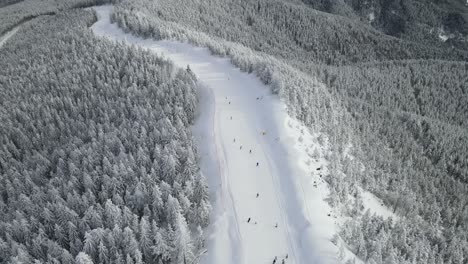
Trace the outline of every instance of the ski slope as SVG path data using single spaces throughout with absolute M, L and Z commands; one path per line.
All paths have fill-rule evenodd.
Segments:
M 312 157 L 312 150 L 325 150 L 302 125 L 288 116 L 284 104 L 264 85 L 253 75 L 242 72 L 233 66 L 228 59 L 214 56 L 206 49 L 175 41 L 159 41 L 139 38 L 125 33 L 109 21 L 109 14 L 113 11 L 111 6 L 95 7 L 99 20 L 91 27 L 96 35 L 148 49 L 171 60 L 178 66 L 186 68 L 188 64 L 200 82 L 200 116 L 193 129 L 201 158 L 201 170 L 208 178 L 213 208 L 210 226 L 207 231 L 207 251 L 201 258 L 201 263 L 212 264 L 271 264 L 276 255 L 278 264 L 285 258 L 285 263 L 339 263 L 337 249 L 329 240 L 336 231 L 333 218 L 329 216 L 330 208 L 323 200 L 327 194 L 327 189 L 320 175 L 326 173 L 326 163 L 322 158 Z

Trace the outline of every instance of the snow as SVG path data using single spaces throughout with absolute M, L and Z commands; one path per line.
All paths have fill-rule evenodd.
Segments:
M 447 41 L 449 38 L 448 36 L 442 33 L 439 33 L 439 39 L 443 42 Z
M 398 218 L 389 208 L 385 206 L 381 200 L 371 193 L 370 192 L 361 190 L 361 195 L 363 200 L 364 210 L 368 210 L 369 209 L 372 214 L 374 213 L 379 216 L 381 216 L 384 218 L 393 218 L 391 219 L 395 220 Z
M 362 199 L 363 204 L 364 208 L 364 212 L 369 210 L 371 214 L 375 214 L 384 218 L 393 218 L 394 221 L 398 219 L 397 215 L 392 212 L 389 208 L 384 205 L 382 201 L 370 192 L 362 189 L 363 188 L 358 188 L 358 190 Z M 353 161 L 356 158 L 350 153 L 353 147 L 350 143 L 345 149 L 343 153 L 346 157 Z M 361 168 L 360 167 L 361 172 L 365 172 L 365 166 L 361 163 L 359 163 Z M 346 217 L 341 217 L 340 224 L 344 224 Z M 350 196 L 349 199 L 355 199 Z
M 440 40 L 440 41 L 445 42 L 450 38 L 446 33 L 442 27 L 438 29 L 438 34 L 439 32 L 438 36 Z
M 14 35 L 15 35 L 18 30 L 19 30 L 19 26 L 16 27 L 11 30 L 7 32 L 2 36 L 0 38 L 0 48 Z
M 278 264 L 288 254 L 287 263 L 338 263 L 338 249 L 330 240 L 337 230 L 333 218 L 327 215 L 332 211 L 324 200 L 328 194 L 328 188 L 322 178 L 327 174 L 327 163 L 322 154 L 327 151 L 326 144 L 319 144 L 318 135 L 311 135 L 305 127 L 287 115 L 286 108 L 277 96 L 272 95 L 269 88 L 261 83 L 254 75 L 245 73 L 234 67 L 228 59 L 214 56 L 206 49 L 179 42 L 166 40 L 160 41 L 139 38 L 125 33 L 109 21 L 111 6 L 95 7 L 99 20 L 91 27 L 96 35 L 148 49 L 173 61 L 177 66 L 186 68 L 188 64 L 200 82 L 200 115 L 193 129 L 201 160 L 201 170 L 207 177 L 210 189 L 213 208 L 210 226 L 207 231 L 207 253 L 201 257 L 201 263 L 251 264 L 272 263 L 274 256 L 278 257 Z
M 372 12 L 368 14 L 368 19 L 371 23 L 372 22 L 375 20 L 375 14 L 376 13 Z

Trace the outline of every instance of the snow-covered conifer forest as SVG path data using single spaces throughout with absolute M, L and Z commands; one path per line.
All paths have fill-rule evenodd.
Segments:
M 22 25 L 20 29 L 1 49 L 0 85 L 1 89 L 0 126 L 0 194 L 0 263 L 181 263 L 192 260 L 201 246 L 201 229 L 207 226 L 210 209 L 206 181 L 199 172 L 196 152 L 189 127 L 193 123 L 197 107 L 197 82 L 193 75 L 177 68 L 171 63 L 140 50 L 98 39 L 87 29 L 96 19 L 92 11 L 74 10 L 51 16 L 41 16 Z
M 147 39 L 180 41 L 208 49 L 215 56 L 226 57 L 237 68 L 256 77 L 285 103 L 289 117 L 297 120 L 326 147 L 317 148 L 313 156 L 327 161 L 323 176 L 328 192 L 324 198 L 331 210 L 327 217 L 337 228 L 331 243 L 336 245 L 340 261 L 350 263 L 393 264 L 397 263 L 468 264 L 468 7 L 462 0 L 367 0 L 122 0 L 112 1 L 90 0 L 42 1 L 0 0 L 0 263 L 199 263 L 206 250 L 212 228 L 222 224 L 212 217 L 213 193 L 200 168 L 200 156 L 191 128 L 200 114 L 200 83 L 192 70 L 178 68 L 170 61 L 146 49 L 97 37 L 89 28 L 99 19 L 89 7 L 106 3 L 112 5 L 111 21 L 127 34 Z M 370 195 L 380 209 L 368 205 Z M 281 258 L 294 263 L 294 256 Z

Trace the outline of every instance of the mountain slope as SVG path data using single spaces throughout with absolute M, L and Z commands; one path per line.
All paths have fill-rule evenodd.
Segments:
M 22 25 L 0 50 L 0 263 L 159 263 L 193 261 L 203 245 L 203 228 L 208 225 L 210 209 L 206 180 L 200 173 L 191 130 L 197 111 L 197 82 L 192 74 L 151 53 L 96 38 L 89 28 L 97 20 L 93 11 L 73 10 L 51 16 L 42 16 Z
M 254 76 L 241 72 L 226 60 L 212 56 L 206 50 L 175 42 L 146 40 L 140 39 L 124 33 L 114 25 L 108 23 L 109 9 L 98 8 L 99 22 L 94 25 L 93 29 L 96 34 L 118 41 L 122 40 L 164 55 L 181 67 L 188 65 L 203 85 L 202 110 L 201 114 L 205 123 L 199 124 L 197 129 L 206 129 L 197 133 L 201 148 L 202 164 L 206 164 L 205 172 L 210 174 L 211 190 L 214 194 L 215 213 L 212 219 L 213 228 L 209 234 L 208 251 L 201 263 L 269 263 L 277 256 L 279 261 L 287 256 L 287 263 L 337 263 L 337 249 L 330 241 L 336 231 L 332 220 L 329 216 L 329 207 L 324 201 L 326 189 L 323 184 L 315 193 L 304 193 L 304 189 L 312 189 L 315 181 L 320 181 L 319 175 L 310 175 L 307 171 L 321 167 L 323 175 L 327 173 L 324 161 L 318 158 L 312 159 L 302 152 L 321 148 L 314 137 L 305 132 L 303 127 L 291 120 L 286 114 L 284 105 L 262 84 Z
M 158 0 L 134 2 L 124 1 L 116 8 L 113 18 L 123 28 L 143 36 L 188 40 L 198 45 L 209 47 L 213 53 L 228 57 L 244 71 L 253 72 L 281 96 L 289 111 L 310 129 L 327 133 L 331 146 L 329 183 L 331 192 L 328 202 L 351 221 L 342 224 L 342 235 L 351 250 L 364 260 L 371 262 L 390 261 L 401 263 L 430 263 L 434 262 L 459 263 L 468 253 L 465 238 L 468 231 L 466 206 L 467 198 L 463 195 L 468 189 L 467 144 L 459 144 L 468 140 L 465 123 L 468 80 L 466 74 L 468 53 L 466 49 L 447 43 L 425 41 L 423 30 L 408 31 L 409 37 L 393 35 L 347 14 L 349 8 L 339 15 L 318 11 L 295 1 L 177 1 Z M 400 218 L 396 222 L 373 215 L 366 215 L 358 186 L 373 193 Z M 415 8 L 407 15 L 423 19 L 427 10 Z M 400 241 L 405 232 L 405 242 Z M 408 3 L 417 1 L 395 1 Z

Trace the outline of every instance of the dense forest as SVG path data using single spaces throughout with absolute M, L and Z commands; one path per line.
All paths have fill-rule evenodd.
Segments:
M 44 0 L 39 2 L 34 0 L 2 0 L 0 3 L 0 35 L 20 24 L 31 19 L 41 15 L 53 14 L 73 8 L 79 8 L 111 2 L 110 0 L 63 0 L 59 1 L 53 0 Z
M 255 50 L 267 53 L 294 63 L 300 62 L 308 65 L 315 63 L 334 65 L 390 60 L 411 59 L 434 59 L 453 60 L 468 59 L 468 50 L 452 48 L 448 43 L 444 46 L 430 46 L 420 42 L 405 41 L 382 33 L 369 26 L 341 16 L 335 16 L 285 1 L 268 1 L 264 0 L 256 1 L 236 0 L 225 4 L 220 0 L 210 0 L 203 3 L 182 2 L 175 4 L 165 1 L 141 1 L 134 3 L 130 1 L 123 1 L 117 10 L 116 15 L 124 16 L 128 19 L 136 19 L 142 23 L 137 26 L 135 22 L 128 21 L 128 27 L 146 27 L 140 30 L 147 32 L 164 30 L 169 26 L 169 34 L 180 37 L 180 29 L 176 27 L 182 25 L 188 30 L 206 33 L 210 36 L 218 37 L 224 40 L 236 42 Z M 139 16 L 132 16 L 132 8 L 142 10 Z M 155 25 L 159 22 L 169 21 L 164 25 Z M 230 25 L 227 30 L 225 24 Z M 129 28 L 134 31 L 138 28 Z M 164 36 L 164 32 L 158 32 Z
M 96 19 L 92 11 L 71 10 L 52 16 L 42 16 L 22 25 L 18 32 L 0 49 L 0 231 L 0 263 L 191 263 L 196 260 L 203 245 L 203 228 L 208 225 L 210 210 L 206 180 L 199 170 L 197 151 L 193 145 L 190 127 L 194 122 L 197 105 L 197 82 L 192 73 L 177 68 L 171 63 L 145 51 L 97 39 L 88 28 Z
M 383 15 L 383 2 L 375 3 L 376 22 L 363 21 L 362 13 L 355 11 L 360 7 L 365 8 L 364 4 L 353 1 L 354 5 L 327 6 L 330 1 L 304 1 L 248 1 L 240 0 L 182 1 L 166 0 L 133 2 L 124 0 L 116 8 L 113 18 L 124 29 L 146 37 L 188 40 L 195 44 L 209 47 L 213 53 L 230 57 L 232 62 L 243 70 L 254 73 L 287 103 L 290 114 L 304 122 L 311 130 L 325 133 L 329 138 L 333 152 L 329 158 L 331 172 L 327 179 L 331 190 L 330 203 L 351 219 L 342 226 L 341 237 L 359 258 L 368 263 L 466 263 L 468 256 L 468 197 L 468 144 L 467 108 L 468 96 L 468 52 L 463 43 L 443 42 L 433 35 L 423 35 L 440 27 L 464 37 L 464 17 L 442 7 L 453 2 L 434 3 L 418 9 L 425 1 L 399 1 L 406 9 L 400 10 L 397 3 L 389 2 L 396 11 Z M 363 210 L 359 187 L 371 191 L 398 215 L 398 219 L 384 219 Z M 391 21 L 408 23 L 401 28 L 396 24 L 392 26 Z M 406 19 L 391 18 L 391 14 L 399 16 L 406 13 Z M 427 31 L 414 28 L 415 24 L 424 27 Z M 351 145 L 351 152 L 343 151 Z
M 345 0 L 341 1 L 319 0 L 300 0 L 305 4 L 315 9 L 325 12 L 344 16 L 353 20 L 357 20 L 369 25 L 383 33 L 407 40 L 428 43 L 435 45 L 441 44 L 441 40 L 440 36 L 443 35 L 448 39 L 442 41 L 466 50 L 466 35 L 468 32 L 468 25 L 465 20 L 468 19 L 468 6 L 465 1 L 457 0 L 404 0 L 406 1 L 392 0 L 383 1 L 379 0 Z
M 468 263 L 468 89 L 467 8 L 462 1 L 450 0 L 363 1 L 259 0 L 143 0 L 139 1 L 121 0 L 116 6 L 112 19 L 123 29 L 146 37 L 185 40 L 209 48 L 215 54 L 227 56 L 241 69 L 255 74 L 288 104 L 288 111 L 314 131 L 325 134 L 331 147 L 330 172 L 326 179 L 330 187 L 329 203 L 347 219 L 338 233 L 353 253 L 366 263 L 388 264 L 397 263 Z M 0 35 L 24 22 L 19 30 L 0 50 L 0 263 L 195 263 L 203 244 L 203 228 L 207 226 L 210 210 L 206 181 L 199 171 L 197 154 L 189 127 L 194 122 L 197 105 L 196 79 L 190 72 L 176 69 L 172 64 L 145 51 L 97 39 L 87 28 L 96 20 L 91 11 L 69 10 L 111 1 L 79 0 L 54 1 L 4 0 L 0 2 Z M 373 193 L 399 217 L 386 219 L 364 209 L 360 188 Z

